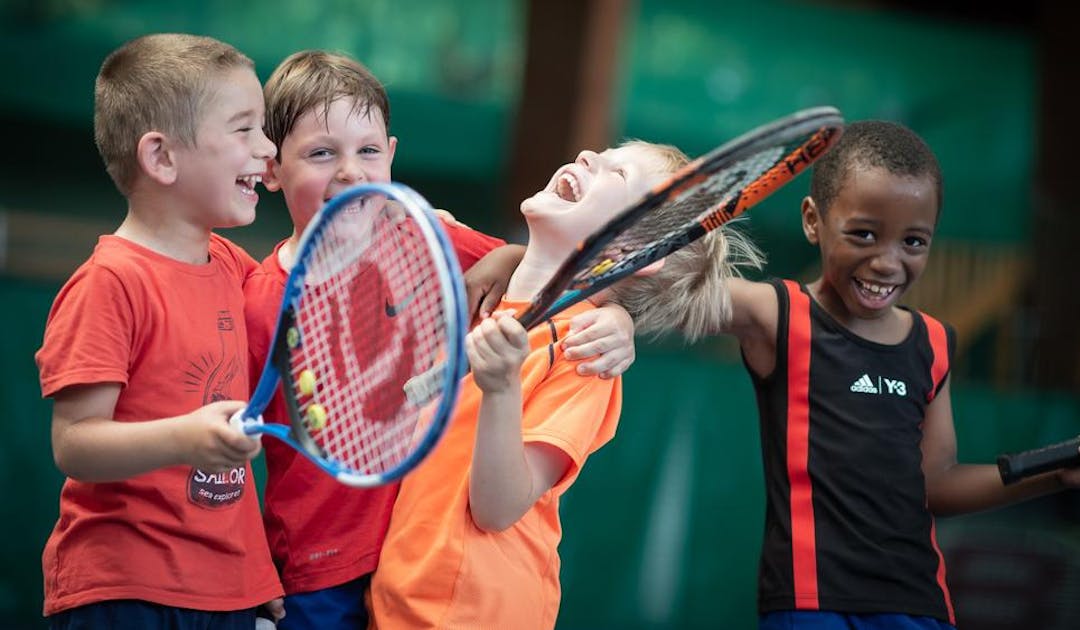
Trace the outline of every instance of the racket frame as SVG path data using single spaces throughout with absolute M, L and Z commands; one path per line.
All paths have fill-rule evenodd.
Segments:
M 428 202 L 405 184 L 372 182 L 355 185 L 341 192 L 326 203 L 307 225 L 299 240 L 295 262 L 286 281 L 281 308 L 272 338 L 271 351 L 248 405 L 230 419 L 231 426 L 250 436 L 269 435 L 284 442 L 345 485 L 368 488 L 386 484 L 401 478 L 421 461 L 441 437 L 456 402 L 461 380 L 467 369 L 464 345 L 465 326 L 467 321 L 466 298 L 460 267 L 453 246 Z M 443 264 L 436 265 L 447 330 L 446 357 L 435 364 L 441 373 L 442 394 L 424 435 L 398 464 L 387 471 L 372 473 L 359 472 L 330 457 L 311 437 L 299 413 L 300 405 L 292 386 L 284 381 L 291 372 L 289 330 L 300 332 L 295 326 L 296 312 L 304 293 L 310 255 L 333 217 L 348 207 L 358 196 L 382 195 L 412 207 L 411 212 L 428 248 Z M 289 417 L 289 425 L 264 422 L 262 415 L 281 385 Z M 302 332 L 294 341 L 295 348 L 303 345 Z

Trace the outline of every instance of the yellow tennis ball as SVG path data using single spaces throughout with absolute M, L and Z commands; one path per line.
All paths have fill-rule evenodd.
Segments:
M 300 339 L 299 331 L 294 327 L 290 327 L 286 332 L 286 342 L 287 346 L 291 349 L 295 349 L 299 343 Z
M 297 385 L 301 394 L 305 396 L 310 396 L 314 393 L 316 384 L 316 377 L 314 372 L 310 369 L 303 369 L 298 376 Z
M 306 411 L 306 419 L 309 429 L 313 431 L 318 431 L 322 429 L 326 426 L 327 418 L 327 411 L 322 405 L 316 404 L 311 404 Z

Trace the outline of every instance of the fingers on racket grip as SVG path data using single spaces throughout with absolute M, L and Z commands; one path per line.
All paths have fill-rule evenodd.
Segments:
M 263 421 L 261 416 L 251 420 L 245 420 L 245 409 L 241 409 L 231 416 L 229 422 L 231 427 L 240 433 L 249 436 L 262 437 L 255 429 L 256 426 L 261 425 Z

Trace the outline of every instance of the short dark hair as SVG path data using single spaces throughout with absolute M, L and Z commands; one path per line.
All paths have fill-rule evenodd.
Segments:
M 290 55 L 272 73 L 264 87 L 266 110 L 265 132 L 271 141 L 280 149 L 285 138 L 302 116 L 319 108 L 325 118 L 333 101 L 343 98 L 352 100 L 355 113 L 366 114 L 373 108 L 380 112 L 388 133 L 390 122 L 390 105 L 384 86 L 362 63 L 344 54 L 318 50 L 305 50 Z
M 233 68 L 255 69 L 253 62 L 235 48 L 214 38 L 185 34 L 160 33 L 143 36 L 130 41 L 108 55 L 101 67 L 95 83 L 94 131 L 96 143 L 108 171 L 119 191 L 126 196 L 131 192 L 138 170 L 137 146 L 141 137 L 149 131 L 157 130 L 175 137 L 186 146 L 195 146 L 198 125 L 211 96 L 211 82 Z
M 863 120 L 848 124 L 837 143 L 818 160 L 813 167 L 809 194 L 822 214 L 827 211 L 854 168 L 859 167 L 873 167 L 882 168 L 895 175 L 914 177 L 930 177 L 934 183 L 939 217 L 943 200 L 943 182 L 939 163 L 932 150 L 918 134 L 901 124 L 882 120 Z

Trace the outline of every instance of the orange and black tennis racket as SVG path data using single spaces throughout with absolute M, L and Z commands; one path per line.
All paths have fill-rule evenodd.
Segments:
M 795 178 L 831 147 L 843 132 L 843 118 L 836 108 L 825 106 L 800 111 L 752 130 L 692 161 L 578 244 L 575 250 L 517 318 L 528 329 L 691 243 L 743 213 Z M 411 380 L 406 387 L 410 399 L 423 400 L 429 398 L 431 376 L 423 375 Z
M 580 243 L 547 284 L 517 317 L 527 329 L 696 240 L 743 213 L 792 180 L 832 146 L 842 133 L 844 119 L 834 107 L 820 107 L 800 111 L 755 129 L 692 161 Z

